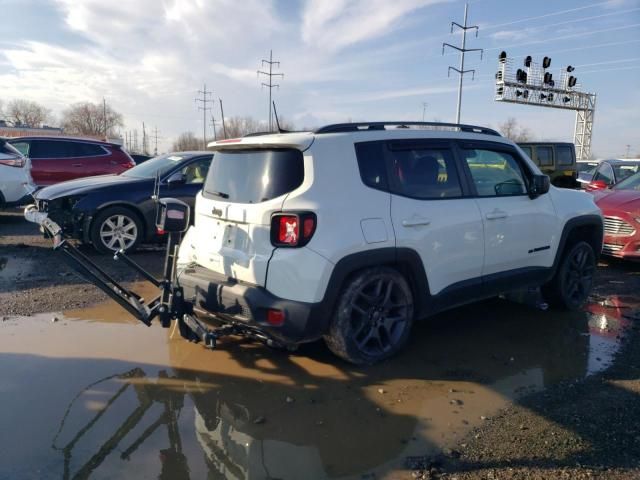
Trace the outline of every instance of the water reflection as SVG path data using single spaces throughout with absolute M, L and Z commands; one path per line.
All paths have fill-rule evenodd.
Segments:
M 106 358 L 97 358 L 87 345 L 87 359 L 48 359 L 44 364 L 21 357 L 10 364 L 41 372 L 44 379 L 56 376 L 52 372 L 66 371 L 51 384 L 22 386 L 0 371 L 0 383 L 10 386 L 1 418 L 6 431 L 18 430 L 25 420 L 18 415 L 7 415 L 21 402 L 36 402 L 46 387 L 64 402 L 37 403 L 54 425 L 28 423 L 30 438 L 47 434 L 54 447 L 45 458 L 35 457 L 33 444 L 20 451 L 20 459 L 38 469 L 46 465 L 54 478 L 78 479 L 91 477 L 218 478 L 326 478 L 370 473 L 383 474 L 403 468 L 403 458 L 439 450 L 517 396 L 563 380 L 580 378 L 606 366 L 624 333 L 626 305 L 619 299 L 614 307 L 592 304 L 585 313 L 567 314 L 541 311 L 504 301 L 494 301 L 455 310 L 419 326 L 406 353 L 389 362 L 370 368 L 357 368 L 338 361 L 320 345 L 307 345 L 296 356 L 239 339 L 224 341 L 216 352 L 179 340 L 149 342 L 149 328 L 138 325 L 65 321 L 62 326 L 72 332 L 88 324 L 102 343 Z M 29 352 L 49 330 L 61 327 L 47 323 L 27 332 L 28 323 L 8 322 L 22 351 Z M 166 351 L 166 360 L 141 362 L 119 354 L 114 347 L 125 338 L 151 359 L 154 349 Z M 0 452 L 12 442 L 11 435 L 0 441 Z M 77 382 L 81 372 L 88 380 L 83 387 Z

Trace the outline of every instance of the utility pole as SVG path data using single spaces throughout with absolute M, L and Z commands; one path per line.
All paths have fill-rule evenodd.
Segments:
M 198 109 L 203 111 L 203 149 L 206 148 L 206 137 L 207 115 L 207 111 L 211 110 L 210 104 L 214 101 L 208 97 L 214 93 L 212 91 L 208 91 L 205 83 L 202 91 L 201 89 L 197 93 L 203 96 L 195 99 L 196 102 L 199 102 Z
M 425 117 L 426 109 L 428 105 L 428 103 L 426 102 L 422 102 L 423 110 L 422 115 L 422 119 L 423 123 L 425 121 Z
M 157 126 L 155 127 L 154 128 L 154 132 L 153 136 L 154 142 L 154 156 L 157 156 L 158 154 L 158 139 L 159 139 Z
M 462 40 L 461 47 L 457 47 L 448 43 L 443 43 L 442 54 L 444 55 L 446 45 L 447 46 L 460 52 L 460 65 L 459 69 L 451 66 L 448 67 L 448 76 L 450 75 L 450 71 L 453 70 L 459 74 L 459 80 L 457 100 L 456 119 L 456 123 L 460 123 L 461 104 L 462 94 L 463 78 L 466 73 L 472 73 L 472 81 L 475 75 L 475 69 L 464 70 L 465 54 L 466 52 L 479 51 L 481 52 L 481 61 L 483 49 L 466 49 L 466 32 L 470 29 L 475 29 L 477 38 L 479 27 L 475 25 L 471 26 L 467 25 L 468 4 L 466 2 L 464 13 L 464 24 L 462 25 L 455 22 L 451 22 L 451 33 L 453 33 L 454 26 L 456 26 L 462 30 Z
M 148 147 L 146 131 L 145 124 L 146 123 L 142 122 L 142 130 L 143 134 L 142 139 L 142 153 L 146 155 L 148 154 Z
M 625 158 L 630 158 L 630 149 L 631 145 L 627 144 L 626 147 L 626 153 Z
M 212 112 L 211 118 L 211 122 L 213 130 L 214 136 L 214 141 L 217 141 L 217 137 L 216 124 L 215 119 L 213 114 Z
M 227 136 L 225 120 L 223 108 L 223 104 L 221 98 L 219 98 L 220 107 L 221 111 L 222 124 L 223 128 L 223 133 L 225 140 L 227 137 Z
M 260 70 L 257 71 L 258 76 L 263 75 L 268 77 L 268 83 L 262 83 L 262 86 L 269 88 L 269 120 L 268 124 L 270 133 L 272 130 L 272 88 L 279 88 L 279 84 L 273 84 L 273 77 L 278 77 L 283 78 L 285 74 L 281 73 L 273 73 L 273 69 L 274 65 L 279 68 L 281 63 L 278 61 L 273 61 L 272 50 L 270 50 L 270 55 L 269 60 L 262 59 L 262 68 L 267 64 L 269 68 L 268 72 Z
M 134 142 L 132 151 L 134 151 L 136 153 L 140 153 L 139 150 L 138 137 L 138 133 L 137 129 L 134 129 L 133 134 Z
M 104 97 L 103 98 L 103 122 L 104 140 L 106 141 L 108 140 L 107 135 L 107 127 L 106 108 L 106 101 Z

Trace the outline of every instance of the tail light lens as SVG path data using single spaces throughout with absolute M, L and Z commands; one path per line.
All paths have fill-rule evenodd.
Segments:
M 311 212 L 298 212 L 294 213 L 283 213 L 273 214 L 271 222 L 271 241 L 274 246 L 279 247 L 301 247 L 307 244 L 311 239 L 316 230 L 317 220 L 316 215 Z
M 0 154 L 0 165 L 5 165 L 7 166 L 21 168 L 25 166 L 26 162 L 25 158 L 21 157 L 13 156 L 8 156 Z
M 272 326 L 282 326 L 285 321 L 285 315 L 284 311 L 276 309 L 267 309 L 267 323 Z

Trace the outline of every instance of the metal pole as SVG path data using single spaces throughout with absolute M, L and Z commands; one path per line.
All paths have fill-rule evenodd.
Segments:
M 207 111 L 206 104 L 205 102 L 205 107 L 203 110 L 203 149 L 207 148 L 206 147 L 206 115 Z M 204 84 L 204 97 L 206 103 L 206 94 L 207 96 L 206 84 Z
M 269 73 L 269 128 L 269 132 L 273 131 L 272 130 L 272 67 L 273 63 L 272 56 L 272 50 L 270 50 Z
M 460 72 L 464 72 L 464 63 L 465 55 L 466 37 L 467 17 L 468 9 L 468 5 L 466 2 L 465 6 L 464 17 L 464 27 L 466 27 L 462 29 L 462 43 L 461 50 L 462 50 L 460 62 Z M 457 100 L 456 123 L 460 124 L 461 108 L 461 104 L 463 81 L 463 74 L 460 74 L 459 77 L 458 93 Z
M 103 120 L 104 138 L 105 142 L 107 139 L 107 128 L 106 109 L 106 101 L 104 97 L 103 98 Z
M 223 108 L 223 104 L 221 98 L 219 98 L 220 107 L 221 111 L 222 124 L 223 128 L 223 133 L 225 140 L 227 137 L 227 136 L 225 120 Z

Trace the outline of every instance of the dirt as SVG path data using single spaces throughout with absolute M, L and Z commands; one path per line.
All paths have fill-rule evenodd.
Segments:
M 561 313 L 539 309 L 534 295 L 514 301 L 497 299 L 453 310 L 418 325 L 406 352 L 391 361 L 369 368 L 358 368 L 334 358 L 321 343 L 306 345 L 294 353 L 270 349 L 261 344 L 235 337 L 225 338 L 216 352 L 182 340 L 176 331 L 141 325 L 112 302 L 96 304 L 104 297 L 68 271 L 58 253 L 16 214 L 0 214 L 0 380 L 0 426 L 0 479 L 9 478 L 401 478 L 495 479 L 564 478 L 640 478 L 639 380 L 640 376 L 638 272 L 634 264 L 602 262 L 593 296 L 583 313 Z M 116 262 L 85 251 L 120 279 L 148 298 L 154 291 Z M 135 255 L 137 261 L 159 274 L 164 254 L 152 249 Z

